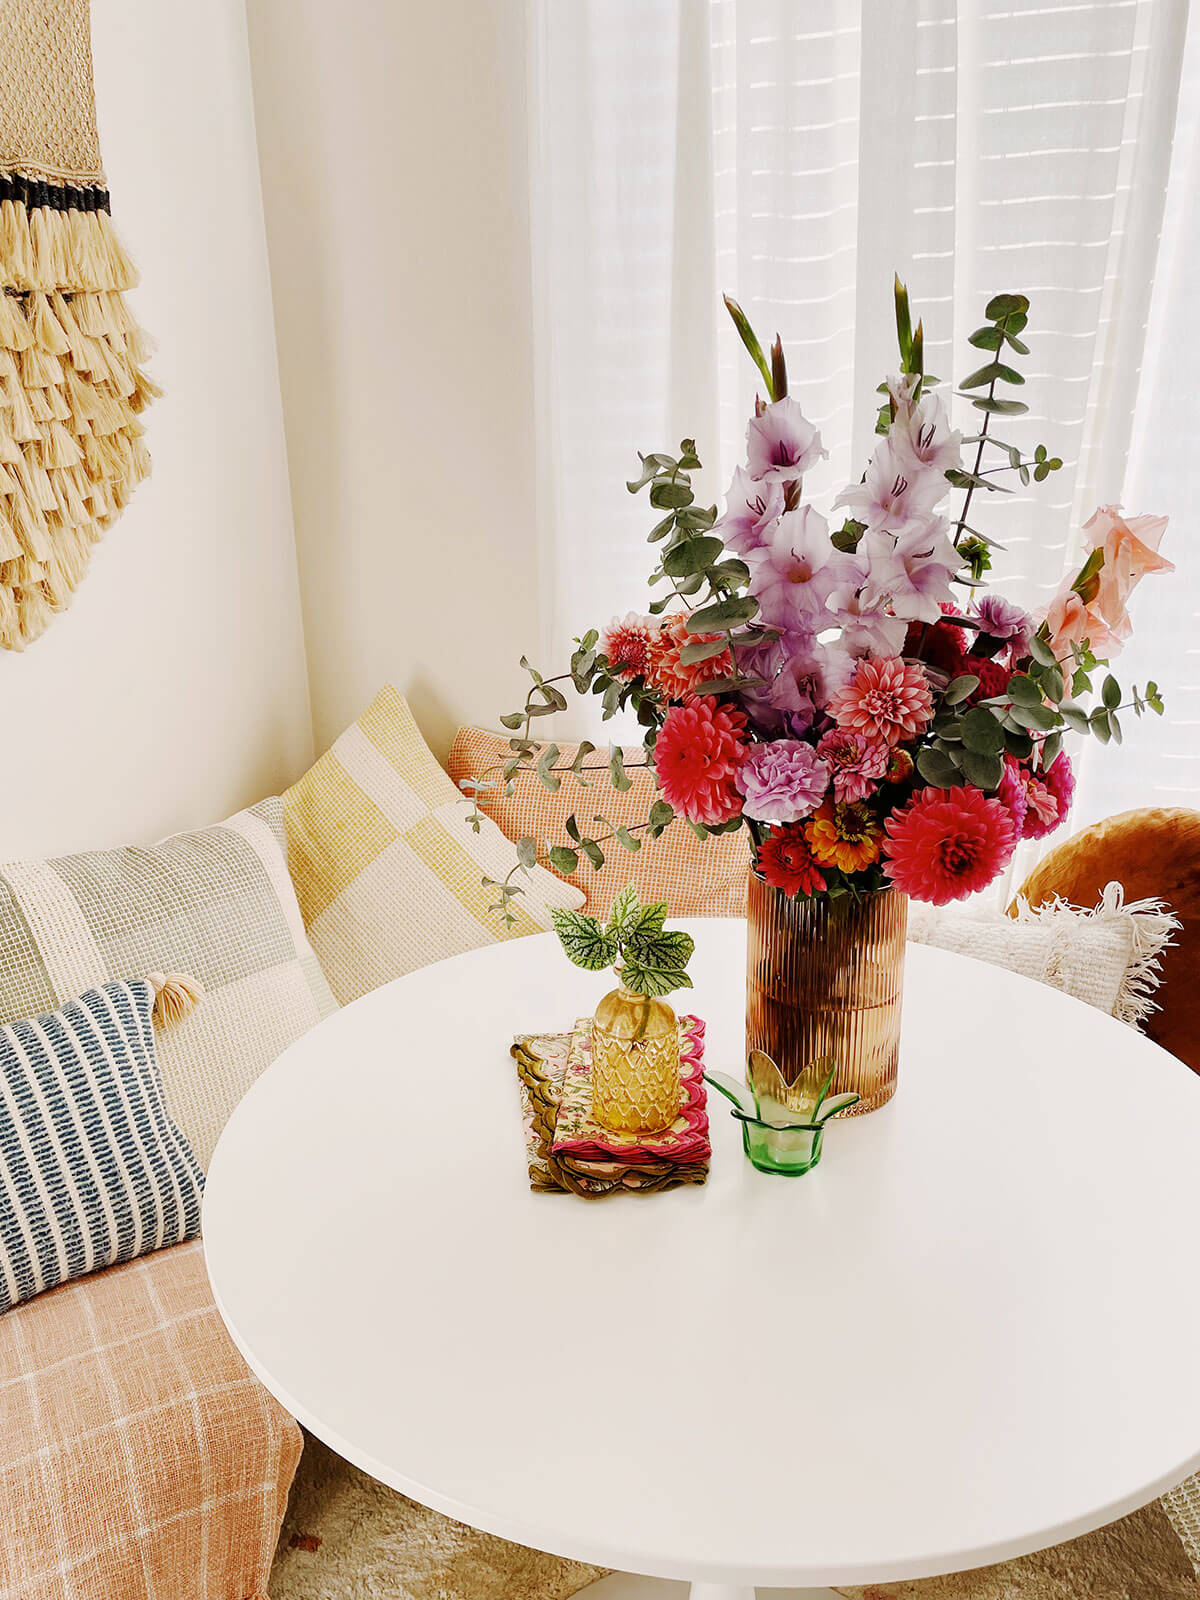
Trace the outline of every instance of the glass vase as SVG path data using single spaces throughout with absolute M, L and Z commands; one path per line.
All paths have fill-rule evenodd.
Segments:
M 752 870 L 748 894 L 747 1049 L 764 1052 L 777 1065 L 779 1081 L 755 1086 L 803 1112 L 808 1082 L 804 1069 L 820 1058 L 830 1057 L 837 1068 L 832 1093 L 854 1091 L 861 1099 L 843 1115 L 856 1116 L 875 1110 L 892 1097 L 896 1087 L 908 897 L 889 887 L 857 897 L 790 899 Z
M 597 1006 L 592 1029 L 592 1107 L 595 1118 L 613 1132 L 652 1133 L 668 1127 L 678 1116 L 681 1098 L 679 1031 L 674 1010 L 662 1000 L 636 994 L 622 986 L 608 993 Z

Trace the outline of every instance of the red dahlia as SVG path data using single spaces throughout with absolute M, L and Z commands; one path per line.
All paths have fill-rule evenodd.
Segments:
M 885 870 L 894 885 L 912 897 L 938 905 L 965 897 L 991 883 L 1011 857 L 1016 839 L 1011 812 L 1002 802 L 969 785 L 943 789 L 927 788 L 919 791 L 905 807 L 891 815 L 886 822 Z
M 953 677 L 965 670 L 962 664 L 965 651 L 965 634 L 959 626 L 943 621 L 930 624 L 915 621 L 910 623 L 902 653 L 904 657 L 918 659 Z
M 758 848 L 756 861 L 759 870 L 768 884 L 782 890 L 791 898 L 799 894 L 809 896 L 826 891 L 826 881 L 812 854 L 802 823 L 792 823 L 779 828 L 770 834 Z

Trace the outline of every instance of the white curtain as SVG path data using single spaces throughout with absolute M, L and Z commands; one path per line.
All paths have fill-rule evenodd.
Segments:
M 741 0 L 530 0 L 535 92 L 531 148 L 543 527 L 549 567 L 547 660 L 562 661 L 572 636 L 615 613 L 644 607 L 651 514 L 622 487 L 636 472 L 636 450 L 671 449 L 692 435 L 706 466 L 700 493 L 717 501 L 740 454 L 756 377 L 719 302 L 723 290 L 740 300 L 763 339 L 782 333 L 794 392 L 822 432 L 830 457 L 805 485 L 821 507 L 866 464 L 876 404 L 875 385 L 894 362 L 891 283 L 898 270 L 925 325 L 927 368 L 947 383 L 966 374 L 972 352 L 965 342 L 992 294 L 1010 290 L 1030 296 L 1025 416 L 1003 430 L 1026 449 L 1043 441 L 1066 465 L 1043 485 L 987 498 L 976 523 L 1004 544 L 994 575 L 1012 597 L 1032 606 L 1047 599 L 1078 552 L 1079 527 L 1098 501 L 1121 496 L 1150 302 L 1187 22 L 1186 0 Z M 1137 481 L 1138 509 L 1176 513 L 1166 552 L 1181 561 L 1189 510 L 1147 469 Z M 1169 693 L 1175 672 L 1154 625 L 1156 678 Z M 1143 597 L 1142 616 L 1157 617 L 1167 579 Z M 1195 297 L 1194 274 L 1180 268 L 1180 292 Z M 573 712 L 571 731 L 595 731 Z

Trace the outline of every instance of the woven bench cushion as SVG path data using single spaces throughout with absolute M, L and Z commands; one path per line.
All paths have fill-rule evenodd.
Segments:
M 55 1289 L 0 1317 L 0 1499 L 5 1535 L 0 1541 L 0 1600 L 266 1600 L 268 1572 L 302 1443 L 298 1426 L 254 1379 L 232 1344 L 213 1304 L 199 1240 Z

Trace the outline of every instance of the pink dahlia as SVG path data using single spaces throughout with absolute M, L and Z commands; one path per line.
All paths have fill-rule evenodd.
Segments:
M 819 805 L 829 783 L 830 769 L 811 746 L 803 741 L 783 739 L 754 745 L 737 775 L 736 785 L 744 797 L 744 813 L 755 820 L 778 824 L 795 822 L 809 815 Z
M 1026 791 L 1027 807 L 1023 820 L 1021 838 L 1039 839 L 1056 830 L 1065 819 L 1073 798 L 1075 783 L 1072 767 L 1065 752 L 1061 752 L 1044 772 L 1027 775 Z
M 881 741 L 867 739 L 863 734 L 835 727 L 823 735 L 817 745 L 817 755 L 830 767 L 836 800 L 847 802 L 861 800 L 871 793 L 887 771 L 891 747 Z
M 903 809 L 893 813 L 886 821 L 885 870 L 892 884 L 912 897 L 938 905 L 962 898 L 986 886 L 999 874 L 1013 853 L 1016 837 L 1011 815 L 1001 802 L 968 785 L 944 789 L 927 788 L 918 792 Z
M 828 709 L 839 726 L 863 734 L 868 738 L 894 745 L 914 738 L 921 733 L 932 717 L 932 697 L 927 677 L 921 665 L 893 659 L 859 661 L 849 683 L 831 696 Z
M 1029 775 L 1027 769 L 1011 755 L 1005 755 L 1002 777 L 996 791 L 996 797 L 1008 810 L 1012 819 L 1015 837 L 1021 839 L 1028 805 L 1027 782 Z
M 718 825 L 740 814 L 743 800 L 734 781 L 747 753 L 744 712 L 717 704 L 708 695 L 669 709 L 654 746 L 654 762 L 659 790 L 675 811 L 691 821 Z
M 669 700 L 682 701 L 691 698 L 700 684 L 732 674 L 732 663 L 728 649 L 699 662 L 684 665 L 681 658 L 682 648 L 689 643 L 714 642 L 723 637 L 718 634 L 689 634 L 684 617 L 676 616 L 651 635 L 645 676 L 647 683 Z
M 612 620 L 603 632 L 600 641 L 600 650 L 607 660 L 613 675 L 628 680 L 646 676 L 649 666 L 652 637 L 657 631 L 656 625 L 640 614 L 630 613 L 624 617 Z

